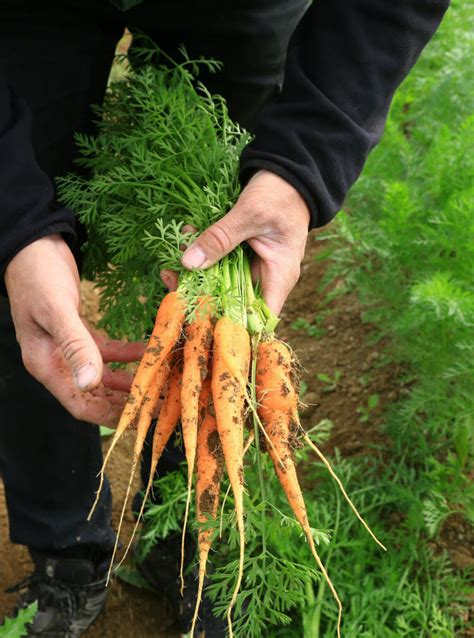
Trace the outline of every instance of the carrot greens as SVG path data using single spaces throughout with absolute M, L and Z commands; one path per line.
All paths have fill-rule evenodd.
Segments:
M 97 136 L 77 135 L 77 142 L 81 155 L 78 162 L 87 175 L 73 174 L 59 180 L 59 190 L 62 201 L 73 209 L 89 233 L 84 252 L 84 275 L 97 283 L 101 290 L 102 326 L 113 336 L 142 337 L 151 327 L 156 307 L 164 293 L 158 271 L 171 263 L 159 257 L 169 241 L 177 247 L 190 241 L 179 232 L 184 224 L 192 224 L 200 232 L 222 217 L 234 204 L 239 194 L 238 165 L 240 152 L 250 139 L 249 135 L 229 118 L 225 101 L 219 96 L 212 96 L 196 79 L 202 66 L 216 72 L 219 65 L 212 61 L 191 61 L 183 51 L 183 62 L 171 64 L 159 51 L 152 51 L 158 57 L 157 64 L 141 64 L 138 71 L 129 73 L 124 80 L 113 83 L 103 107 L 97 109 Z M 147 62 L 152 54 L 148 51 L 138 52 L 138 63 Z M 179 249 L 174 264 L 179 271 Z

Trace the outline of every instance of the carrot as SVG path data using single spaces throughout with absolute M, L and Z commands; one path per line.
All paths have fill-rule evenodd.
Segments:
M 110 446 L 105 457 L 99 475 L 99 484 L 96 497 L 88 516 L 88 520 L 90 520 L 99 500 L 104 480 L 106 466 L 113 450 L 125 431 L 137 420 L 142 404 L 149 399 L 148 390 L 152 381 L 161 365 L 167 358 L 179 337 L 184 319 L 184 303 L 178 292 L 170 292 L 163 299 L 158 309 L 154 327 L 144 354 L 137 369 L 131 388 L 131 393 L 120 419 Z
M 299 426 L 297 413 L 298 399 L 292 379 L 293 370 L 291 352 L 285 344 L 275 339 L 260 342 L 258 349 L 256 372 L 256 389 L 259 415 L 273 445 L 267 449 L 272 460 L 278 477 L 293 512 L 303 530 L 312 553 L 338 605 L 337 633 L 339 637 L 342 614 L 342 604 L 329 576 L 317 552 L 309 523 L 304 499 L 299 483 L 292 452 L 292 448 Z
M 204 295 L 199 301 L 194 322 L 187 325 L 185 332 L 183 375 L 182 385 L 181 414 L 183 437 L 188 470 L 188 489 L 182 535 L 180 575 L 181 585 L 181 594 L 183 594 L 184 586 L 183 567 L 184 569 L 185 537 L 190 504 L 197 443 L 198 427 L 199 403 L 202 385 L 208 374 L 209 359 L 212 340 L 212 330 L 213 326 L 211 316 L 210 299 Z
M 226 502 L 229 495 L 231 489 L 231 485 L 229 485 L 227 490 L 224 496 L 221 507 L 219 533 L 219 538 L 223 537 L 222 536 L 223 528 L 223 516 Z M 244 458 L 250 447 L 255 439 L 255 434 L 253 430 L 249 433 L 244 449 L 243 454 Z
M 119 565 L 123 562 L 130 548 L 142 517 L 148 497 L 152 487 L 157 466 L 163 452 L 179 420 L 181 411 L 182 362 L 178 361 L 175 365 L 169 378 L 167 390 L 160 411 L 153 436 L 152 450 L 148 481 L 140 510 L 129 542 Z
M 213 408 L 209 403 L 210 395 L 210 383 L 205 383 L 201 395 L 205 410 L 205 415 L 199 426 L 197 440 L 196 474 L 197 472 L 196 487 L 197 519 L 200 524 L 216 518 L 219 505 L 219 497 L 223 466 L 222 449 Z M 206 566 L 212 542 L 213 529 L 200 529 L 198 536 L 199 564 L 199 579 L 197 596 L 191 631 L 193 637 L 201 602 L 206 570 Z
M 143 402 L 137 421 L 135 442 L 129 480 L 126 493 L 122 507 L 115 543 L 112 555 L 108 574 L 107 583 L 109 579 L 118 547 L 121 530 L 136 470 L 141 457 L 144 443 L 154 415 L 159 403 L 162 391 L 170 374 L 169 368 L 171 355 L 169 359 L 163 363 L 157 371 L 156 375 L 147 392 Z
M 233 636 L 231 613 L 237 597 L 243 575 L 245 536 L 244 528 L 243 485 L 243 453 L 244 409 L 250 361 L 250 340 L 246 328 L 225 316 L 217 321 L 214 331 L 213 365 L 211 386 L 212 396 L 225 464 L 234 495 L 235 506 L 240 542 L 240 555 L 237 581 L 227 613 L 229 636 Z

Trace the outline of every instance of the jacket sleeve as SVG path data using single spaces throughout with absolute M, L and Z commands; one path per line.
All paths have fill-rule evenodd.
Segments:
M 73 212 L 55 203 L 53 186 L 47 175 L 40 169 L 34 154 L 31 138 L 31 114 L 25 102 L 12 93 L 0 68 L 0 293 L 4 292 L 4 273 L 9 262 L 23 247 L 42 237 L 60 232 L 69 243 L 74 242 L 74 217 Z
M 448 0 L 315 0 L 301 20 L 290 41 L 285 70 L 285 78 L 281 94 L 264 108 L 259 119 L 254 140 L 244 149 L 241 159 L 241 180 L 244 184 L 256 169 L 263 168 L 275 172 L 293 185 L 304 198 L 310 210 L 312 227 L 319 227 L 329 222 L 341 207 L 346 194 L 361 172 L 369 152 L 380 140 L 391 101 L 396 88 L 408 73 L 439 24 L 449 4 Z

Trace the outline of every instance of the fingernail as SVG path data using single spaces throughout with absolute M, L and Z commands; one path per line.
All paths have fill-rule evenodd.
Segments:
M 75 382 L 77 387 L 82 390 L 88 387 L 95 379 L 97 375 L 97 370 L 94 364 L 89 362 L 78 369 L 75 374 Z
M 187 249 L 183 255 L 182 259 L 182 263 L 185 267 L 191 269 L 198 268 L 202 266 L 206 260 L 206 256 L 202 250 L 197 246 L 192 246 Z

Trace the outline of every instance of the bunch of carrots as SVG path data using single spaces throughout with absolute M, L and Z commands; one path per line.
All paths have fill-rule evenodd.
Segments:
M 298 415 L 298 398 L 294 355 L 288 346 L 276 337 L 273 330 L 277 322 L 254 289 L 251 278 L 248 254 L 240 247 L 217 266 L 228 286 L 219 298 L 203 295 L 194 300 L 187 298 L 186 285 L 166 295 L 159 306 L 153 330 L 133 380 L 130 396 L 102 466 L 97 502 L 109 457 L 127 428 L 135 428 L 136 434 L 129 486 L 122 510 L 121 525 L 129 496 L 133 477 L 140 459 L 146 436 L 158 407 L 159 412 L 154 433 L 149 480 L 134 533 L 142 516 L 158 462 L 170 437 L 181 422 L 188 472 L 188 494 L 182 541 L 182 566 L 184 559 L 184 538 L 194 481 L 198 525 L 199 583 L 191 636 L 197 621 L 213 533 L 206 524 L 218 514 L 222 477 L 225 466 L 233 494 L 240 545 L 239 573 L 227 614 L 229 635 L 233 636 L 232 611 L 242 582 L 245 550 L 244 475 L 244 457 L 246 449 L 254 440 L 253 431 L 245 426 L 249 420 L 257 425 L 265 448 L 272 460 L 277 476 L 296 519 L 301 526 L 315 560 L 326 580 L 338 605 L 338 636 L 340 632 L 342 605 L 329 576 L 317 553 L 295 464 L 293 450 L 301 436 L 326 464 L 357 516 L 380 545 L 353 505 L 329 463 L 301 427 Z M 185 586 L 181 567 L 181 584 Z
M 228 212 L 239 194 L 238 167 L 240 151 L 251 138 L 230 119 L 224 99 L 209 94 L 196 80 L 200 64 L 217 71 L 217 63 L 187 59 L 178 64 L 165 58 L 165 64 L 147 64 L 161 52 L 143 51 L 145 65 L 112 87 L 103 108 L 97 137 L 78 137 L 83 156 L 80 161 L 90 172 L 89 178 L 71 174 L 60 182 L 61 199 L 73 208 L 90 232 L 85 258 L 87 274 L 101 285 L 104 326 L 114 335 L 131 335 L 143 330 L 157 301 L 161 299 L 148 344 L 133 381 L 130 395 L 101 469 L 96 507 L 110 456 L 126 430 L 134 427 L 136 434 L 129 486 L 122 510 L 121 525 L 148 430 L 158 411 L 153 440 L 150 476 L 135 532 L 143 513 L 160 456 L 175 429 L 181 424 L 188 471 L 188 493 L 181 555 L 194 484 L 198 531 L 199 585 L 193 624 L 195 628 L 213 534 L 208 522 L 217 517 L 224 469 L 227 473 L 235 504 L 235 518 L 240 542 L 239 569 L 227 614 L 229 634 L 232 638 L 232 612 L 242 582 L 245 556 L 244 457 L 250 445 L 266 450 L 295 517 L 303 531 L 312 554 L 338 605 L 338 636 L 343 606 L 317 553 L 292 451 L 302 437 L 328 468 L 359 519 L 367 528 L 328 462 L 301 427 L 298 415 L 297 366 L 291 349 L 274 335 L 278 319 L 269 311 L 251 274 L 251 250 L 242 245 L 206 271 L 183 271 L 181 264 L 181 247 L 194 239 L 182 231 L 189 224 L 201 232 Z M 166 294 L 159 287 L 157 272 L 166 268 L 179 272 L 179 289 Z

